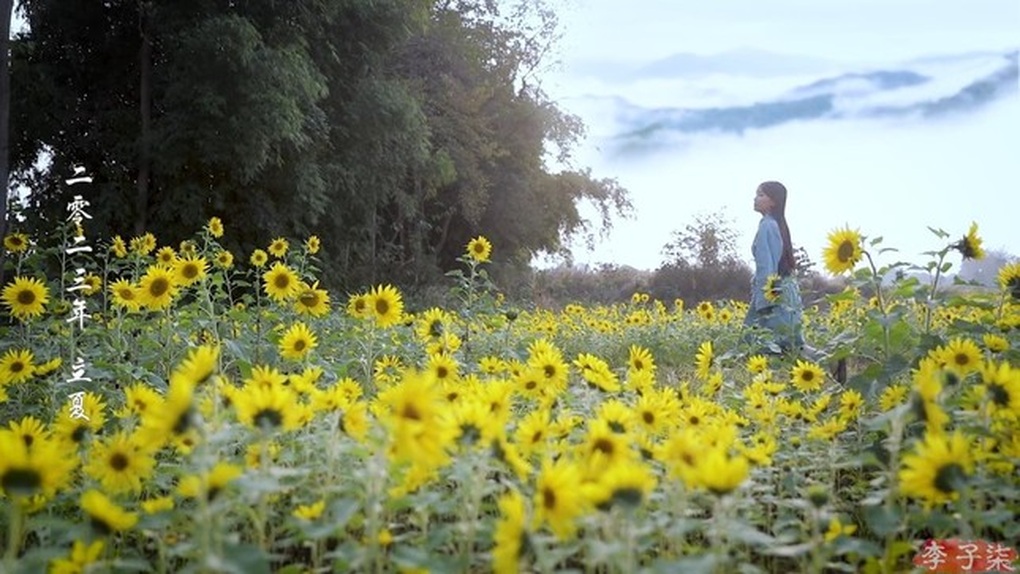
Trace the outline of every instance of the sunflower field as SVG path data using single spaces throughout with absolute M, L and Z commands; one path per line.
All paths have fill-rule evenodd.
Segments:
M 494 246 L 483 236 L 471 241 L 449 279 L 449 305 L 412 309 L 411 297 L 388 283 L 343 296 L 320 287 L 319 238 L 281 238 L 243 257 L 221 248 L 224 223 L 216 218 L 175 249 L 150 235 L 94 241 L 83 251 L 80 225 L 48 239 L 13 233 L 4 239 L 9 264 L 0 313 L 0 572 L 214 572 L 250 574 L 264 572 L 926 572 L 921 549 L 933 539 L 980 543 L 985 570 L 1015 569 L 1020 526 L 1020 263 L 1001 268 L 997 290 L 943 285 L 953 258 L 983 256 L 976 226 L 958 242 L 939 230 L 926 281 L 903 274 L 904 262 L 878 266 L 882 243 L 850 228 L 833 231 L 824 257 L 828 271 L 845 276 L 848 288 L 804 312 L 805 337 L 815 348 L 801 356 L 777 355 L 741 322 L 747 305 L 737 301 L 661 302 L 639 292 L 624 303 L 543 309 L 504 299 L 486 271 Z

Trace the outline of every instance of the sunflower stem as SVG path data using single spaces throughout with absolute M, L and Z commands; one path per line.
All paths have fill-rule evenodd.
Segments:
M 932 282 L 932 286 L 928 296 L 927 304 L 925 310 L 925 318 L 924 333 L 929 335 L 931 327 L 933 312 L 933 307 L 937 289 L 942 272 L 942 266 L 945 258 L 948 252 L 951 247 L 947 247 L 939 252 L 939 258 L 936 265 L 935 274 Z
M 15 496 L 10 500 L 9 509 L 9 521 L 10 525 L 8 535 L 7 547 L 4 560 L 4 571 L 10 573 L 14 573 L 14 567 L 16 563 L 22 535 L 23 519 L 21 500 L 19 496 Z

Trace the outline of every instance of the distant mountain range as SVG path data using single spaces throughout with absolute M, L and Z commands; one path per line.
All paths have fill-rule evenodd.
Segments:
M 679 136 L 709 132 L 741 134 L 749 130 L 764 129 L 792 122 L 824 119 L 931 118 L 971 112 L 1003 98 L 1017 96 L 1020 79 L 1017 50 L 991 53 L 986 52 L 925 57 L 894 66 L 847 70 L 845 65 L 805 57 L 776 55 L 758 51 L 746 50 L 713 56 L 677 55 L 642 66 L 603 66 L 596 77 L 604 82 L 674 82 L 689 88 L 732 90 L 737 77 L 743 87 L 748 82 L 767 81 L 771 87 L 788 80 L 790 88 L 748 103 L 713 106 L 684 106 L 682 94 L 678 94 L 676 105 L 652 107 L 637 105 L 624 97 L 589 95 L 587 105 L 613 117 L 616 125 L 608 145 L 621 154 L 656 147 Z M 818 79 L 805 82 L 804 78 L 823 70 Z M 597 73 L 583 68 L 572 73 Z M 842 71 L 834 71 L 834 66 L 844 67 Z

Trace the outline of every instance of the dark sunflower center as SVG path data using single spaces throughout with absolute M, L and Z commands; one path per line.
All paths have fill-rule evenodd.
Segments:
M 529 381 L 525 384 L 525 388 L 528 390 L 532 390 L 536 388 L 537 386 L 537 382 L 535 381 Z
M 553 378 L 556 374 L 556 370 L 555 366 L 551 365 L 547 365 L 543 367 L 543 371 L 546 378 Z
M 259 411 L 253 418 L 253 422 L 256 427 L 271 428 L 279 427 L 283 421 L 283 415 L 277 409 L 267 408 Z
M 614 445 L 612 441 L 604 438 L 600 438 L 595 441 L 593 445 L 593 451 L 601 452 L 607 455 L 612 455 L 615 449 Z
M 801 377 L 804 382 L 811 382 L 814 378 L 814 373 L 811 371 L 806 371 L 802 373 Z
M 535 432 L 531 438 L 531 442 L 533 443 L 537 443 L 541 440 L 543 436 L 543 432 L 540 430 Z
M 152 281 L 149 287 L 149 292 L 152 297 L 160 297 L 169 291 L 169 282 L 167 279 L 160 277 Z
M 439 321 L 433 321 L 429 326 L 428 330 L 428 334 L 432 337 L 438 337 L 442 335 L 443 331 L 443 324 Z
M 633 366 L 635 370 L 642 370 L 644 369 L 644 365 L 642 361 L 640 360 L 635 360 Z
M 644 411 L 642 414 L 642 418 L 646 424 L 653 424 L 655 421 L 655 414 L 650 411 Z
M 556 493 L 550 488 L 544 488 L 543 491 L 543 505 L 545 509 L 550 510 L 555 509 L 557 501 Z
M 189 409 L 182 412 L 171 429 L 174 434 L 179 435 L 184 433 L 191 427 L 191 411 Z
M 34 441 L 35 436 L 29 433 L 26 433 L 22 435 L 23 443 L 24 443 L 26 447 L 31 447 Z
M 105 536 L 110 534 L 113 530 L 108 523 L 103 520 L 99 517 L 92 515 L 94 516 L 90 516 L 90 524 L 97 534 L 101 536 Z
M 955 354 L 954 359 L 955 364 L 959 366 L 967 366 L 970 362 L 970 357 L 966 353 L 960 352 Z
M 700 419 L 697 415 L 693 415 L 689 417 L 688 421 L 690 425 L 695 426 L 699 424 L 700 423 Z
M 412 404 L 408 404 L 404 406 L 404 407 L 400 415 L 404 418 L 414 420 L 422 420 L 422 416 L 416 406 Z
M 1005 387 L 999 384 L 994 383 L 987 386 L 987 392 L 993 403 L 1000 407 L 1007 407 L 1010 402 L 1010 396 Z
M 618 433 L 625 433 L 626 429 L 624 425 L 618 421 L 609 421 L 608 426 L 613 432 Z
M 840 261 L 844 263 L 848 262 L 852 259 L 854 252 L 854 248 L 853 244 L 849 241 L 843 241 L 839 246 L 837 252 L 837 256 Z
M 957 463 L 950 463 L 939 467 L 933 483 L 936 489 L 943 493 L 948 494 L 955 492 L 965 479 L 965 475 L 963 467 Z
M 194 264 L 186 264 L 182 269 L 182 275 L 187 279 L 195 279 L 198 275 L 198 266 Z
M 317 294 L 312 291 L 308 291 L 301 295 L 300 300 L 301 304 L 307 307 L 311 308 L 317 306 L 319 303 L 319 298 Z
M 24 289 L 19 291 L 17 295 L 17 300 L 19 304 L 27 306 L 33 304 L 36 300 L 36 296 L 35 292 L 29 289 Z
M 27 495 L 33 494 L 41 485 L 42 481 L 41 476 L 35 469 L 11 468 L 0 477 L 0 485 L 6 492 L 14 494 Z
M 290 284 L 290 280 L 289 276 L 283 273 L 275 275 L 274 282 L 274 286 L 278 289 L 282 290 L 287 289 Z
M 110 467 L 116 471 L 122 471 L 129 466 L 129 461 L 128 457 L 123 454 L 118 452 L 113 454 L 109 461 Z
M 297 339 L 293 345 L 293 349 L 298 352 L 302 351 L 307 347 L 306 341 L 302 339 Z
M 436 376 L 441 379 L 449 377 L 449 370 L 444 366 L 439 366 L 436 370 Z
M 119 295 L 121 299 L 126 300 L 134 300 L 134 291 L 128 288 L 124 288 L 119 291 Z
M 26 366 L 24 362 L 20 361 L 13 361 L 9 366 L 9 370 L 13 373 L 19 373 L 25 370 Z
M 377 314 L 381 316 L 385 315 L 389 312 L 390 308 L 389 302 L 384 299 L 378 299 L 375 303 L 375 309 Z
M 88 425 L 78 425 L 71 434 L 71 438 L 74 443 L 79 443 L 84 439 L 88 429 Z
M 478 427 L 471 423 L 467 423 L 460 426 L 461 432 L 460 441 L 462 444 L 471 445 L 475 444 L 481 437 L 481 431 Z
M 611 504 L 618 504 L 623 506 L 632 508 L 636 507 L 641 503 L 642 497 L 642 493 L 640 489 L 632 487 L 624 487 L 613 490 L 611 497 Z

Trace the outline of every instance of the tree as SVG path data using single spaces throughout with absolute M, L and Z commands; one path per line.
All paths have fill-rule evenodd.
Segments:
M 565 235 L 606 230 L 612 215 L 628 210 L 626 191 L 613 180 L 598 180 L 582 168 L 551 174 L 544 159 L 551 148 L 565 166 L 584 126 L 547 99 L 533 78 L 555 38 L 555 13 L 538 0 L 523 0 L 511 5 L 489 1 L 379 0 L 252 0 L 242 3 L 207 0 L 113 0 L 68 11 L 60 0 L 25 0 L 22 6 L 29 28 L 14 40 L 14 162 L 17 180 L 31 186 L 31 223 L 40 231 L 54 227 L 70 194 L 61 181 L 72 165 L 85 165 L 96 179 L 90 191 L 95 228 L 122 234 L 150 231 L 171 244 L 195 232 L 211 215 L 224 216 L 229 248 L 245 253 L 277 236 L 322 235 L 325 272 L 331 287 L 352 288 L 381 278 L 415 284 L 442 276 L 474 235 L 485 234 L 497 245 L 496 264 L 520 264 L 540 250 L 563 250 Z M 600 208 L 601 221 L 585 221 L 576 208 L 582 200 Z M 39 167 L 40 155 L 51 160 Z
M 733 222 L 720 213 L 696 214 L 693 223 L 686 225 L 684 229 L 673 232 L 671 241 L 662 250 L 666 263 L 684 262 L 688 265 L 703 268 L 708 268 L 731 264 L 740 259 L 737 253 L 737 232 L 732 228 Z
M 7 235 L 7 204 L 9 197 L 9 141 L 10 125 L 9 121 L 10 95 L 10 78 L 9 63 L 11 22 L 13 6 L 13 0 L 0 0 L 0 59 L 0 120 L 0 182 L 3 192 L 0 201 L 0 241 Z M 6 251 L 0 247 L 0 286 L 4 285 L 4 266 Z

